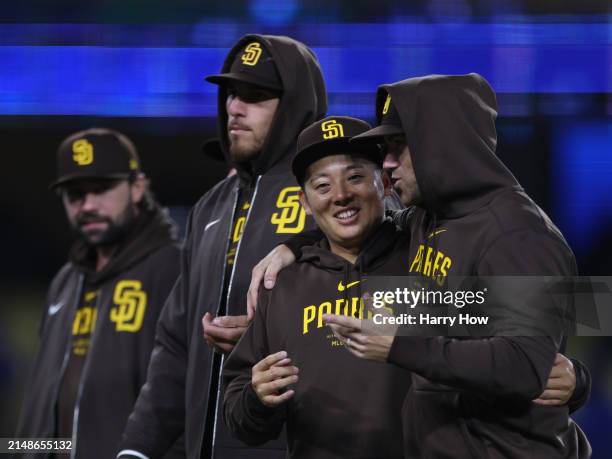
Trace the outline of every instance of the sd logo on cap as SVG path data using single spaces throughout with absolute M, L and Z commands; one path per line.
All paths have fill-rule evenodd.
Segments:
M 356 145 L 349 142 L 351 138 L 369 130 L 371 126 L 365 121 L 347 116 L 331 116 L 316 122 L 304 129 L 300 134 L 297 141 L 297 151 L 292 162 L 292 170 L 299 184 L 303 185 L 304 176 L 309 165 L 324 157 L 337 154 L 356 154 L 366 157 L 377 165 L 382 166 L 383 158 L 378 145 Z
M 64 140 L 57 151 L 57 179 L 51 184 L 51 188 L 56 188 L 74 180 L 91 178 L 118 179 L 127 179 L 140 172 L 139 159 L 135 146 L 126 136 L 116 131 L 100 128 L 94 128 L 75 133 Z

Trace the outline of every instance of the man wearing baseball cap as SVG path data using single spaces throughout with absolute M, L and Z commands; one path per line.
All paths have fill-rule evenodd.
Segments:
M 218 85 L 218 134 L 222 152 L 237 171 L 236 175 L 226 178 L 205 194 L 192 210 L 188 226 L 185 255 L 179 279 L 169 298 L 160 323 L 157 345 L 153 354 L 148 378 L 127 425 L 118 457 L 160 457 L 184 431 L 188 458 L 280 458 L 285 456 L 279 445 L 265 445 L 258 449 L 247 448 L 231 437 L 224 426 L 221 414 L 220 374 L 223 354 L 229 353 L 248 326 L 246 292 L 252 268 L 256 261 L 290 234 L 297 234 L 312 226 L 299 202 L 297 185 L 290 172 L 290 163 L 299 132 L 308 125 L 323 117 L 328 106 L 322 74 L 316 56 L 306 45 L 287 37 L 260 35 L 246 35 L 229 50 L 220 74 L 207 77 L 208 82 Z
M 495 154 L 497 140 L 495 128 L 497 106 L 494 91 L 480 75 L 435 75 L 401 81 L 378 88 L 376 111 L 378 126 L 353 138 L 353 145 L 386 145 L 385 166 L 404 204 L 412 207 L 396 218 L 396 222 L 408 230 L 411 243 L 409 260 L 411 274 L 421 277 L 424 284 L 431 281 L 444 283 L 448 276 L 478 275 L 483 276 L 575 276 L 575 258 L 558 229 L 527 195 Z M 368 356 L 415 372 L 409 403 L 416 409 L 404 413 L 405 457 L 471 457 L 475 451 L 493 451 L 506 457 L 588 457 L 590 449 L 581 429 L 568 418 L 568 413 L 580 407 L 588 398 L 590 379 L 584 364 L 563 357 L 565 330 L 558 330 L 558 335 L 534 338 L 496 336 L 484 339 L 458 340 L 443 336 L 424 338 L 391 335 L 370 339 L 368 344 L 348 348 L 359 357 Z M 325 318 L 345 342 L 349 337 L 341 334 L 348 331 L 354 342 L 363 339 L 359 320 L 335 316 Z M 268 256 L 253 284 L 255 291 L 268 265 L 275 271 L 288 260 L 272 261 Z M 478 407 L 466 413 L 452 404 L 460 391 L 461 407 Z M 454 427 L 439 435 L 444 426 L 469 425 L 468 435 Z M 428 412 L 427 423 L 414 416 L 415 412 Z M 445 396 L 427 399 L 426 394 L 444 392 Z M 545 304 L 532 304 L 534 311 Z M 456 416 L 444 417 L 452 411 Z
M 63 141 L 57 152 L 57 178 L 51 185 L 61 198 L 70 224 L 76 236 L 68 261 L 54 278 L 50 288 L 40 330 L 40 347 L 25 395 L 17 437 L 72 438 L 72 456 L 92 458 L 112 458 L 120 440 L 123 428 L 144 381 L 153 344 L 158 316 L 178 274 L 180 257 L 174 224 L 153 198 L 133 143 L 121 133 L 109 129 L 93 128 L 73 134 Z
M 287 425 L 288 457 L 344 458 L 371 457 L 402 458 L 401 408 L 410 384 L 410 373 L 399 368 L 353 358 L 321 322 L 324 313 L 366 317 L 360 286 L 371 276 L 408 274 L 407 260 L 409 241 L 385 215 L 385 196 L 391 192 L 390 180 L 382 170 L 382 155 L 377 145 L 352 145 L 349 139 L 370 129 L 366 122 L 350 117 L 336 116 L 314 123 L 300 134 L 292 169 L 302 188 L 300 199 L 307 212 L 313 216 L 323 235 L 317 243 L 304 249 L 297 262 L 284 270 L 273 290 L 262 290 L 253 322 L 224 366 L 225 401 L 225 419 L 235 436 L 253 445 L 277 437 L 283 425 Z

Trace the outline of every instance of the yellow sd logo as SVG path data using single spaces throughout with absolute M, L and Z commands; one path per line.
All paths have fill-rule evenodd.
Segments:
M 326 140 L 344 136 L 343 130 L 343 126 L 334 119 L 322 123 L 321 128 L 323 133 L 323 138 Z
M 85 139 L 81 139 L 74 142 L 72 146 L 73 155 L 73 159 L 78 165 L 83 166 L 91 164 L 93 161 L 93 146 Z
M 271 223 L 277 225 L 276 234 L 292 234 L 299 233 L 304 229 L 306 214 L 299 201 L 299 197 L 298 193 L 301 188 L 297 186 L 283 188 L 279 194 L 276 204 L 277 208 L 281 210 L 281 212 L 272 213 Z
M 245 51 L 241 57 L 241 59 L 244 65 L 255 66 L 259 60 L 262 53 L 261 45 L 257 42 L 253 42 L 246 47 Z
M 113 297 L 113 301 L 117 306 L 113 307 L 110 312 L 110 319 L 116 323 L 116 331 L 136 332 L 140 330 L 144 317 L 147 301 L 147 294 L 142 289 L 141 282 L 134 280 L 124 280 L 119 282 L 116 286 Z
M 387 114 L 390 107 L 391 100 L 391 96 L 389 95 L 387 95 L 382 111 L 382 115 L 386 115 Z

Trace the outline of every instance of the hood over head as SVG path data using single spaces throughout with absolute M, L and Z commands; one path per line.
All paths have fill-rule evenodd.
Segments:
M 242 37 L 233 47 L 228 54 L 221 70 L 222 73 L 229 73 L 237 55 L 241 51 L 251 42 L 259 42 L 273 60 L 282 84 L 282 92 L 274 121 L 259 155 L 248 164 L 236 165 L 240 176 L 250 178 L 265 173 L 278 163 L 290 161 L 295 151 L 297 138 L 302 129 L 323 117 L 327 110 L 327 96 L 322 73 L 316 56 L 313 51 L 302 43 L 288 37 L 250 34 Z M 227 95 L 227 86 L 221 83 L 218 88 L 218 126 L 221 145 L 224 154 L 230 163 L 227 124 L 228 117 L 225 106 Z
M 516 179 L 496 155 L 497 137 L 495 123 L 498 109 L 495 93 L 486 80 L 478 74 L 472 73 L 465 75 L 430 75 L 379 86 L 377 94 L 377 116 L 380 123 L 385 105 L 391 103 L 399 115 L 411 156 L 413 166 L 423 201 L 418 205 L 439 217 L 456 218 L 468 214 L 485 205 L 499 192 L 508 188 L 521 189 Z

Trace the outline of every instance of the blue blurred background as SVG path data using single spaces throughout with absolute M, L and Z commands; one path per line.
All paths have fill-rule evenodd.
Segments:
M 307 43 L 318 54 L 329 89 L 330 114 L 352 115 L 373 121 L 375 87 L 382 83 L 432 73 L 480 73 L 492 84 L 499 97 L 499 154 L 535 200 L 551 215 L 573 247 L 583 275 L 612 275 L 612 100 L 612 30 L 607 0 L 538 1 L 516 0 L 351 1 L 307 0 L 226 0 L 222 2 L 143 0 L 33 1 L 4 4 L 0 16 L 0 145 L 2 156 L 0 191 L 2 258 L 0 269 L 0 437 L 12 436 L 25 379 L 37 345 L 37 323 L 45 306 L 45 287 L 65 259 L 71 236 L 59 201 L 46 187 L 53 179 L 55 150 L 62 139 L 73 131 L 93 126 L 107 126 L 123 131 L 135 141 L 157 196 L 180 222 L 198 197 L 226 174 L 226 166 L 201 154 L 202 141 L 215 135 L 215 87 L 204 82 L 203 76 L 217 72 L 229 47 L 244 33 L 286 34 Z M 574 416 L 591 439 L 595 458 L 612 458 L 609 436 L 612 431 L 612 338 L 572 338 L 567 354 L 585 361 L 593 374 L 592 400 Z

